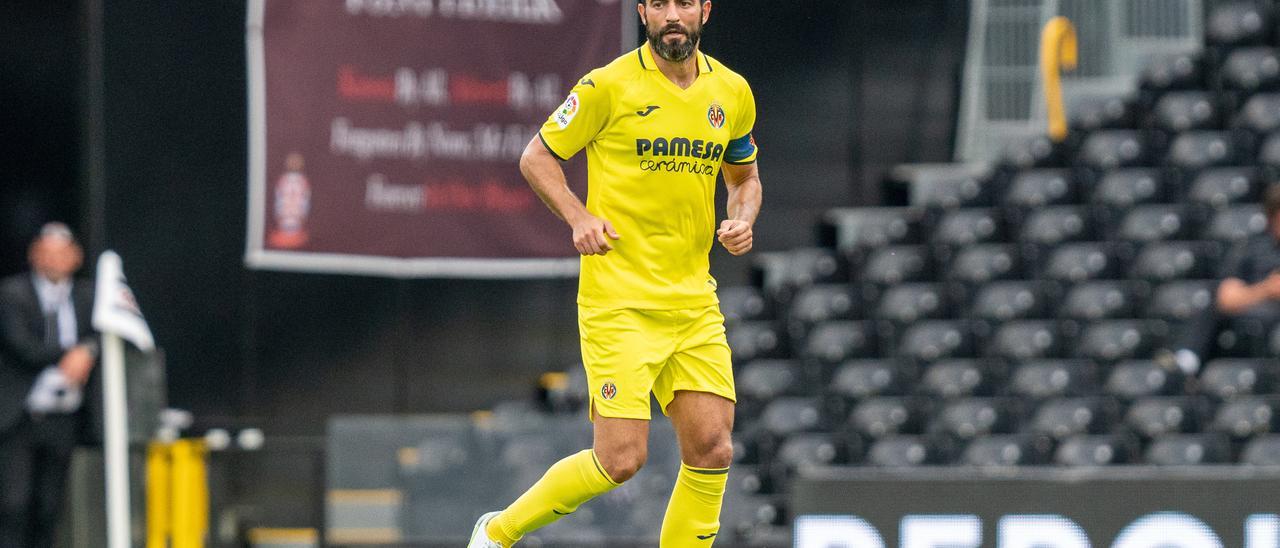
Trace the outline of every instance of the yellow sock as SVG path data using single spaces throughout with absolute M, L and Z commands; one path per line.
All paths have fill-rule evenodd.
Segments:
M 553 465 L 540 480 L 508 507 L 488 523 L 486 530 L 489 538 L 508 547 L 518 541 L 527 533 L 545 526 L 574 511 L 583 503 L 618 486 L 605 472 L 592 450 L 584 450 L 561 460 Z
M 662 525 L 660 544 L 662 548 L 710 547 L 719 531 L 719 517 L 729 468 L 716 469 L 696 468 L 682 464 Z

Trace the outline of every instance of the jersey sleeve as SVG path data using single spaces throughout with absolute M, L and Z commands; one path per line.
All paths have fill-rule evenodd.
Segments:
M 727 146 L 724 158 L 727 163 L 738 165 L 750 164 L 756 161 L 758 150 L 752 132 L 756 118 L 756 106 L 753 94 L 748 86 L 744 84 L 744 89 L 740 103 L 740 114 L 736 116 L 731 139 Z
M 583 77 L 573 88 L 562 105 L 552 112 L 539 131 L 539 137 L 549 152 L 561 161 L 568 160 L 589 144 L 603 129 L 608 120 L 611 107 L 609 93 L 598 84 L 599 77 L 593 72 Z

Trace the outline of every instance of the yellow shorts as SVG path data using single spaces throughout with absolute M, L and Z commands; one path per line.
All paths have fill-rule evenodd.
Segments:
M 579 328 L 583 361 L 587 377 L 591 403 L 602 417 L 650 420 L 650 392 L 655 395 L 664 412 L 678 390 L 708 392 L 736 401 L 730 350 L 725 337 L 724 319 L 717 305 L 703 308 L 671 310 L 610 309 L 579 306 Z

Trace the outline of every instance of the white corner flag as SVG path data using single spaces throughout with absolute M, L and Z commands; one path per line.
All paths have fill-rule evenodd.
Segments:
M 131 342 L 140 349 L 148 352 L 154 350 L 154 339 L 147 323 L 143 317 L 132 292 L 128 286 L 122 268 L 121 258 L 113 251 L 108 250 L 101 255 L 98 261 L 95 300 L 92 318 L 93 327 L 101 333 L 115 335 Z
M 114 251 L 106 251 L 100 257 L 98 263 L 94 308 L 92 316 L 93 327 L 102 334 L 102 364 L 104 423 L 104 453 L 106 484 L 107 539 L 109 548 L 127 548 L 131 547 L 128 446 L 127 395 L 123 340 L 128 340 L 140 349 L 149 352 L 154 351 L 154 338 L 124 277 L 120 258 Z

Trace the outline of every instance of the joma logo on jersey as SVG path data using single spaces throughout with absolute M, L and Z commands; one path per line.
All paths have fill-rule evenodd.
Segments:
M 644 156 L 648 154 L 655 157 L 668 156 L 678 156 L 719 161 L 724 151 L 724 145 L 701 140 L 691 140 L 679 137 L 668 139 L 660 137 L 652 140 L 646 139 L 636 139 L 636 151 L 638 156 Z

